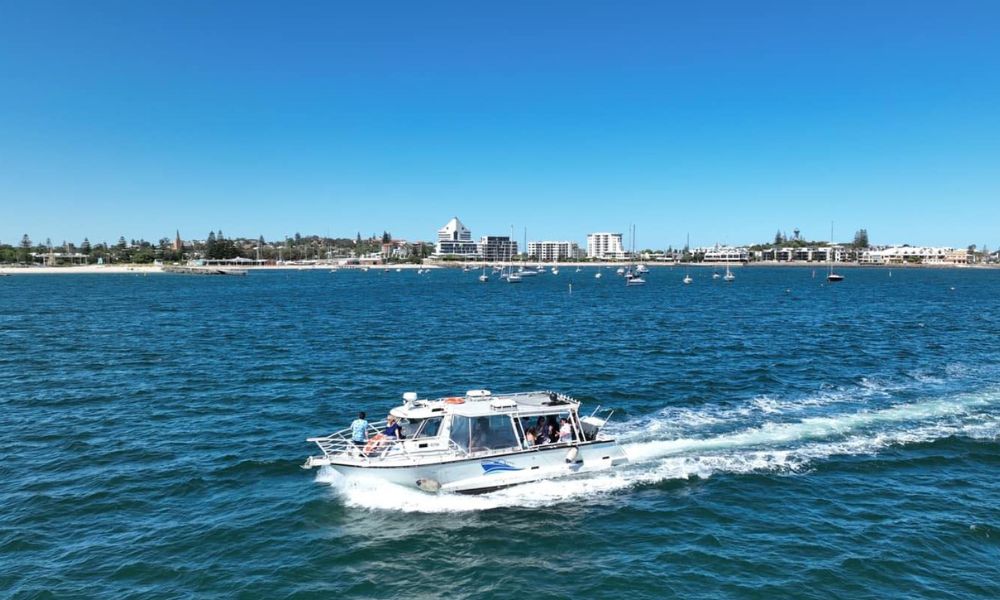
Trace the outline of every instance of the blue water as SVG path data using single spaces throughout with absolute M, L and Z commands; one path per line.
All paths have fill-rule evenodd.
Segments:
M 19 276 L 0 279 L 0 507 L 0 596 L 25 597 L 605 597 L 1000 598 L 1000 271 L 851 269 L 844 283 L 831 286 L 809 269 L 745 268 L 727 285 L 696 269 L 692 286 L 681 285 L 682 270 L 655 269 L 643 288 L 627 288 L 608 270 L 602 280 L 568 269 L 513 285 L 476 282 L 477 272 L 254 272 L 244 278 L 112 275 Z M 315 450 L 304 439 L 344 427 L 359 408 L 380 416 L 409 389 L 431 397 L 473 388 L 498 390 L 555 389 L 617 410 L 610 427 L 634 462 L 625 468 L 585 478 L 535 483 L 481 496 L 440 496 L 347 480 L 298 467 Z

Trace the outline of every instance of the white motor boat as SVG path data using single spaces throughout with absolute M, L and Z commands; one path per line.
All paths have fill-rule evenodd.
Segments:
M 595 279 L 600 279 L 602 277 L 602 273 L 601 272 L 597 272 L 595 275 Z
M 391 409 L 390 414 L 399 420 L 404 432 L 404 439 L 381 438 L 379 432 L 384 423 L 369 425 L 367 442 L 353 443 L 350 428 L 327 436 L 307 439 L 319 445 L 322 455 L 308 457 L 303 468 L 328 466 L 345 476 L 375 478 L 429 492 L 481 493 L 538 480 L 570 476 L 608 469 L 628 463 L 628 458 L 616 441 L 599 433 L 611 415 L 599 417 L 600 406 L 589 416 L 579 417 L 580 402 L 568 396 L 547 391 L 494 395 L 489 390 L 470 390 L 464 396 L 421 400 L 414 392 L 404 393 L 404 404 Z M 557 433 L 562 419 L 566 419 L 570 434 L 554 441 L 531 443 L 531 432 L 552 428 Z
M 635 273 L 642 275 L 643 274 L 648 274 L 649 270 L 647 266 L 643 264 L 638 264 L 635 268 Z

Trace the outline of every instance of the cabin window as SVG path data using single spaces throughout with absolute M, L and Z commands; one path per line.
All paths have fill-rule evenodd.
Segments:
M 452 417 L 450 433 L 450 440 L 462 449 L 468 451 L 470 447 L 470 428 L 469 417 L 457 416 Z
M 491 415 L 471 418 L 471 450 L 476 451 L 515 448 L 520 446 L 511 418 L 507 415 Z
M 439 431 L 443 417 L 435 417 L 426 419 L 402 419 L 400 422 L 403 432 L 404 439 L 416 439 L 436 437 Z
M 437 437 L 443 419 L 441 416 L 424 420 L 422 425 L 413 437 L 415 439 Z
M 530 430 L 535 438 L 535 444 L 538 445 L 558 442 L 562 418 L 566 418 L 570 421 L 572 432 L 572 440 L 575 440 L 577 436 L 577 426 L 575 414 L 566 412 L 530 417 L 521 417 L 520 422 L 521 431 L 526 435 Z

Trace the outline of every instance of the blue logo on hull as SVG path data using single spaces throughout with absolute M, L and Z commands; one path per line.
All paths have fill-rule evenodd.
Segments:
M 524 469 L 522 468 L 516 467 L 503 460 L 494 460 L 490 461 L 485 461 L 480 464 L 485 474 L 488 474 L 496 472 L 513 471 L 519 471 Z

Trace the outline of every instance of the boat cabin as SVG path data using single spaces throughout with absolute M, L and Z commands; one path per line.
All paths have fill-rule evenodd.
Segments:
M 351 464 L 361 466 L 387 466 L 532 451 L 560 445 L 567 446 L 595 441 L 606 420 L 593 415 L 581 418 L 578 413 L 580 403 L 568 396 L 547 391 L 494 395 L 489 390 L 471 390 L 463 396 L 421 400 L 414 392 L 404 393 L 404 404 L 389 411 L 401 426 L 404 439 L 387 439 L 382 434 L 386 422 L 370 424 L 368 441 L 361 446 L 352 442 L 349 429 L 321 438 L 308 438 L 323 449 L 324 458 L 310 461 L 311 466 L 322 464 Z M 570 439 L 558 440 L 562 419 L 566 419 L 571 431 Z M 528 432 L 533 430 L 537 433 L 535 441 Z

